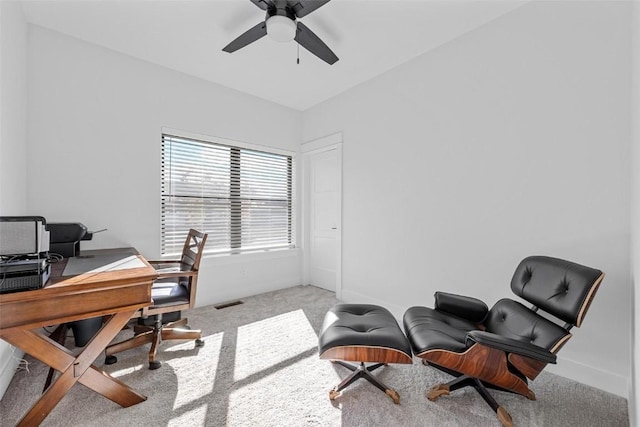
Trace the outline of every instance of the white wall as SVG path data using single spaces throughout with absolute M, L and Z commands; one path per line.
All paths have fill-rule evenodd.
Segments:
M 82 242 L 82 249 L 134 246 L 150 259 L 158 258 L 160 245 L 160 190 L 161 128 L 166 127 L 201 134 L 296 151 L 300 140 L 301 113 L 257 98 L 136 59 L 37 26 L 30 26 L 29 61 L 29 181 L 27 204 L 30 210 L 46 217 L 48 221 L 80 221 L 91 230 L 107 228 L 107 232 L 95 235 L 92 241 Z M 205 305 L 289 286 L 300 284 L 301 272 L 299 250 L 275 254 L 213 258 L 202 260 L 197 299 L 197 305 Z
M 634 1 L 632 8 L 632 26 L 633 30 L 632 49 L 632 80 L 632 164 L 631 209 L 632 248 L 631 253 L 632 275 L 632 298 L 630 299 L 632 307 L 631 340 L 632 373 L 631 377 L 632 381 L 629 399 L 630 425 L 635 427 L 640 421 L 638 415 L 640 408 L 640 368 L 636 362 L 640 357 L 640 220 L 638 220 L 640 213 L 640 88 L 640 2 Z
M 630 274 L 629 255 L 630 229 L 630 4 L 614 2 L 533 2 L 410 62 L 311 109 L 303 114 L 303 141 L 343 131 L 343 295 L 346 301 L 368 301 L 385 305 L 399 317 L 411 305 L 432 305 L 434 291 L 441 289 L 481 297 L 489 304 L 511 294 L 509 283 L 516 264 L 527 255 L 543 254 L 564 258 L 602 269 L 608 274 L 582 328 L 574 330 L 575 337 L 561 350 L 554 372 L 626 397 L 629 377 Z
M 27 27 L 20 3 L 4 0 L 0 5 L 0 48 L 1 52 L 0 69 L 0 215 L 26 215 L 26 200 L 27 106 L 27 82 L 26 78 L 27 64 Z
M 27 128 L 27 83 L 26 79 L 27 63 L 27 27 L 21 5 L 15 2 L 2 1 L 0 5 L 0 198 L 0 215 L 26 215 L 26 188 L 27 176 L 26 172 Z M 23 353 L 18 350 L 14 351 L 10 345 L 0 339 L 0 398 L 3 396 Z

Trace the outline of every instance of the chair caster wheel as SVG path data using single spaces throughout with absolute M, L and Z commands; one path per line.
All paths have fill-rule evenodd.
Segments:
M 105 361 L 105 365 L 109 365 L 114 364 L 117 362 L 117 357 L 112 355 L 108 355 L 110 356 L 106 356 Z
M 399 404 L 400 403 L 400 399 L 399 395 L 395 390 L 391 389 L 387 389 L 385 392 L 393 401 L 395 404 Z
M 433 401 L 437 400 L 441 395 L 448 395 L 449 393 L 449 387 L 445 384 L 440 384 L 433 387 L 429 390 L 428 389 L 427 396 L 428 400 Z
M 150 370 L 154 370 L 160 368 L 161 366 L 161 362 L 157 361 L 151 361 L 153 362 L 149 362 L 149 368 Z
M 340 394 L 340 392 L 333 390 L 332 389 L 329 393 L 329 396 L 330 400 L 335 400 Z
M 204 346 L 205 343 L 204 340 L 200 339 L 196 339 L 195 341 L 195 345 L 196 347 L 200 347 Z

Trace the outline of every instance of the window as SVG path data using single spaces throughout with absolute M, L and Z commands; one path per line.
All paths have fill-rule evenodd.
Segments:
M 162 139 L 161 202 L 161 251 L 162 255 L 181 253 L 185 237 L 191 227 L 209 234 L 205 253 L 233 254 L 254 251 L 295 247 L 293 227 L 293 156 L 237 146 L 163 134 Z

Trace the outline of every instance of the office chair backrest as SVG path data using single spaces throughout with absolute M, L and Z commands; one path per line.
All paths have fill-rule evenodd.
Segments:
M 199 269 L 200 261 L 203 254 L 206 241 L 208 235 L 193 229 L 190 229 L 184 245 L 180 261 L 180 270 L 182 271 L 197 272 Z M 189 291 L 189 306 L 194 308 L 196 294 L 198 274 L 187 277 L 181 278 L 180 281 Z
M 201 233 L 194 229 L 190 229 L 184 245 L 181 257 L 180 270 L 183 271 L 198 271 L 200 262 L 202 256 L 207 237 L 207 233 Z
M 580 327 L 585 314 L 604 276 L 601 271 L 568 261 L 542 256 L 532 256 L 522 260 L 515 272 L 511 282 L 511 288 L 514 293 L 537 307 L 569 324 Z

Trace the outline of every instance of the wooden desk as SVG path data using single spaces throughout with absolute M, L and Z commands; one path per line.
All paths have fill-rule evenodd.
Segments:
M 64 267 L 61 263 L 53 264 L 52 275 L 48 285 L 41 289 L 0 295 L 0 338 L 17 347 L 61 373 L 54 383 L 45 391 L 39 400 L 17 425 L 24 426 L 39 425 L 73 385 L 78 382 L 124 407 L 131 406 L 144 401 L 145 397 L 93 365 L 93 361 L 99 356 L 136 311 L 151 304 L 151 287 L 157 276 L 155 269 L 140 255 L 136 255 L 144 267 L 121 269 L 114 267 L 99 272 L 93 271 L 69 277 L 62 277 Z M 40 327 L 98 316 L 110 316 L 97 334 L 77 356 L 42 333 Z M 131 249 L 114 249 L 97 251 L 83 251 L 81 255 L 86 256 L 124 252 L 127 256 L 133 253 Z

